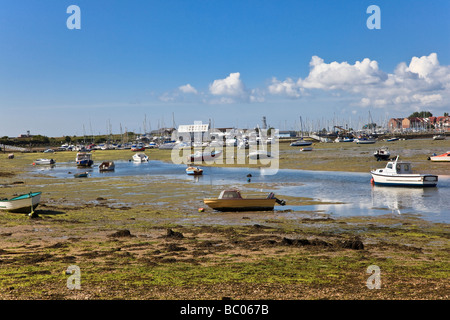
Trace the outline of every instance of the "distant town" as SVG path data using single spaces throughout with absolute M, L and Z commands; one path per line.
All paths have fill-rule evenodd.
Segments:
M 145 144 L 149 147 L 158 146 L 164 143 L 173 142 L 178 139 L 177 135 L 189 132 L 193 142 L 195 131 L 205 135 L 207 131 L 210 137 L 212 132 L 224 138 L 241 134 L 247 130 L 232 127 L 222 128 L 212 128 L 210 124 L 180 124 L 177 128 L 172 127 L 160 128 L 146 132 L 140 133 L 124 131 L 119 134 L 107 134 L 75 136 L 51 137 L 33 134 L 29 131 L 16 137 L 5 136 L 0 138 L 0 147 L 2 151 L 11 150 L 24 151 L 36 148 L 52 148 L 57 147 L 55 151 L 73 150 L 88 146 L 91 148 L 106 149 L 130 148 L 134 144 Z M 322 142 L 321 137 L 357 136 L 366 135 L 376 137 L 399 135 L 403 135 L 414 138 L 437 134 L 450 134 L 450 117 L 448 112 L 441 116 L 434 116 L 428 111 L 415 112 L 408 117 L 400 118 L 392 118 L 388 120 L 387 125 L 382 126 L 370 121 L 358 129 L 351 128 L 348 124 L 336 125 L 312 132 L 308 126 L 299 130 L 278 130 L 276 138 L 284 140 L 296 139 L 300 137 L 309 137 Z M 262 117 L 261 125 L 256 125 L 255 130 L 264 129 L 269 133 L 274 128 L 267 125 L 266 117 Z

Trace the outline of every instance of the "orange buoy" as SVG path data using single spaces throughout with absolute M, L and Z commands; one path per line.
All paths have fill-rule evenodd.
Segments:
M 200 208 L 199 207 L 198 212 L 204 212 L 204 208 Z
M 374 179 L 372 178 L 370 182 L 371 182 L 371 185 L 374 185 Z

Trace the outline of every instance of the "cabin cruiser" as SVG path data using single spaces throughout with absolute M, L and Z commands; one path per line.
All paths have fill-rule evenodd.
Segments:
M 372 180 L 375 185 L 396 186 L 421 187 L 436 187 L 438 180 L 438 176 L 430 174 L 413 174 L 410 163 L 398 161 L 399 156 L 397 156 L 394 161 L 388 162 L 385 168 L 381 169 L 371 170 Z
M 82 167 L 90 167 L 93 165 L 92 154 L 88 152 L 79 152 L 78 154 L 77 152 L 76 160 L 77 166 Z

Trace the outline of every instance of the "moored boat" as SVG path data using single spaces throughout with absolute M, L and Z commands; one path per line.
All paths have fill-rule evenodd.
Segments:
M 299 151 L 303 152 L 307 151 L 311 151 L 314 149 L 311 147 L 304 147 L 299 149 L 301 150 Z
M 390 158 L 390 152 L 388 147 L 381 147 L 374 152 L 374 157 L 378 160 L 376 161 L 387 160 Z
M 135 162 L 139 162 L 139 163 L 143 162 L 147 162 L 149 161 L 149 157 L 144 153 L 135 153 L 137 154 L 133 155 L 133 161 Z
M 272 156 L 270 152 L 263 150 L 259 150 L 251 152 L 250 152 L 248 156 L 247 157 L 252 160 L 266 159 L 270 159 Z
M 186 169 L 186 173 L 189 175 L 202 175 L 203 173 L 203 169 L 196 167 L 190 166 Z
M 55 160 L 53 159 L 36 159 L 33 164 L 34 165 L 50 165 L 55 164 Z
M 132 145 L 131 147 L 131 151 L 136 152 L 141 151 L 145 151 L 145 146 L 142 144 L 138 144 L 136 145 Z
M 76 158 L 76 162 L 77 166 L 82 167 L 90 167 L 93 165 L 92 154 L 88 152 L 78 152 Z
M 433 140 L 445 140 L 446 136 L 444 135 L 435 135 L 434 137 L 433 135 Z
M 99 170 L 100 172 L 113 171 L 115 170 L 115 163 L 112 161 L 104 161 L 106 162 L 102 162 L 99 166 Z
M 31 192 L 29 193 L 20 195 L 10 199 L 0 199 L 0 209 L 16 213 L 32 213 L 35 208 L 40 204 L 41 192 Z
M 276 198 L 273 193 L 269 193 L 268 197 L 250 198 L 242 198 L 240 191 L 231 189 L 232 190 L 223 190 L 220 194 L 218 198 L 206 198 L 203 200 L 206 205 L 215 210 L 220 211 L 273 211 L 276 203 L 281 205 L 285 205 L 285 201 Z
M 411 164 L 407 162 L 402 162 L 398 161 L 399 156 L 397 156 L 394 161 L 388 162 L 385 168 L 381 169 L 372 170 L 371 173 L 374 185 L 396 186 L 417 187 L 436 187 L 438 180 L 438 176 L 430 174 L 414 174 L 411 168 Z
M 74 174 L 74 177 L 77 178 L 83 178 L 88 177 L 88 174 L 90 173 L 86 172 L 81 172 L 83 173 L 78 173 Z
M 385 139 L 385 141 L 390 142 L 397 141 L 400 139 L 396 137 L 394 137 L 392 138 Z
M 296 141 L 291 143 L 290 146 L 308 146 L 312 145 L 312 141 L 307 141 L 302 139 L 300 139 Z
M 450 151 L 447 151 L 447 152 L 440 155 L 433 154 L 433 155 L 429 157 L 429 160 L 433 161 L 446 162 L 450 162 Z
M 205 152 L 207 151 L 202 152 L 198 151 L 188 156 L 188 160 L 191 162 L 200 161 L 207 161 L 212 160 L 221 156 L 222 155 L 222 151 L 215 151 L 217 150 L 210 152 Z
M 373 144 L 377 141 L 373 138 L 369 138 L 363 137 L 365 138 L 360 138 L 353 140 L 358 144 Z

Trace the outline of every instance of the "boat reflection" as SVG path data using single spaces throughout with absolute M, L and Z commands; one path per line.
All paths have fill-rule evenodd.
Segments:
M 400 214 L 408 212 L 408 213 L 425 212 L 434 211 L 430 206 L 430 202 L 426 198 L 434 196 L 437 191 L 426 188 L 396 188 L 377 186 L 372 188 L 372 208 L 383 208 L 391 210 L 393 213 Z

